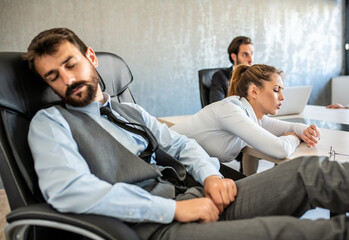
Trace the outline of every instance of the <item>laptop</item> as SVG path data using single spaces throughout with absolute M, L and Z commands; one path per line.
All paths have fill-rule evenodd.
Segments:
M 294 114 L 302 113 L 309 99 L 312 88 L 312 86 L 297 86 L 295 87 L 285 87 L 283 90 L 284 99 L 281 107 L 276 115 L 276 116 Z

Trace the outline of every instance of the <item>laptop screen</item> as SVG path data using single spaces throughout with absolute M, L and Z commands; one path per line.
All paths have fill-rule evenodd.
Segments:
M 312 86 L 299 86 L 295 87 L 286 87 L 283 91 L 284 99 L 280 109 L 276 115 L 278 116 L 283 115 L 296 114 L 301 113 L 304 109 L 309 99 L 312 88 Z

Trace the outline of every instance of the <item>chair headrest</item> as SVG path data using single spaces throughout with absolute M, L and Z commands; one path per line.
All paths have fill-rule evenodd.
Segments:
M 97 52 L 96 54 L 98 58 L 99 63 L 97 69 L 103 80 L 105 84 L 105 91 L 113 97 L 120 95 L 128 86 L 133 80 L 132 74 L 129 68 L 123 59 L 116 55 L 111 53 L 103 52 Z
M 21 58 L 23 52 L 0 52 L 0 105 L 23 114 L 30 118 L 40 109 L 54 104 L 61 103 L 60 99 L 42 79 L 28 68 L 28 63 Z M 98 71 L 102 78 L 106 87 L 105 91 L 113 97 L 123 92 L 132 81 L 133 79 L 131 72 L 126 63 L 121 58 L 114 54 L 102 52 L 96 52 L 99 62 Z
M 212 78 L 214 73 L 218 71 L 218 70 L 222 68 L 214 68 L 210 69 L 203 69 L 199 70 L 199 79 L 201 79 L 203 86 L 209 89 L 211 85 Z

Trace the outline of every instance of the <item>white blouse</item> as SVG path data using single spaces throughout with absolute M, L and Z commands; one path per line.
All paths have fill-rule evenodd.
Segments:
M 219 158 L 221 162 L 226 162 L 234 160 L 241 151 L 247 144 L 266 154 L 279 159 L 285 158 L 292 154 L 300 142 L 294 135 L 282 136 L 285 132 L 295 132 L 299 137 L 308 126 L 304 124 L 287 122 L 272 118 L 266 115 L 258 122 L 257 118 L 250 103 L 244 98 L 237 96 L 232 96 L 208 105 L 192 116 L 174 125 L 172 129 L 178 132 L 196 140 L 207 152 L 210 156 Z

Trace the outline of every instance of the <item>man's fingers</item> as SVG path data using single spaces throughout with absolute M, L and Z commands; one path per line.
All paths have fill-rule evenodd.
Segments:
M 234 200 L 233 187 L 232 183 L 234 182 L 230 179 L 224 179 L 223 182 L 223 186 L 221 194 L 222 196 L 224 207 L 224 208 L 230 204 L 230 202 Z
M 210 198 L 217 207 L 220 213 L 222 213 L 225 207 L 229 205 L 234 200 L 237 193 L 236 186 L 233 180 L 231 179 L 223 179 L 220 177 L 216 177 L 212 176 L 207 178 L 206 179 L 204 183 L 205 187 L 205 196 Z
M 197 198 L 195 199 L 191 199 L 187 200 L 179 201 L 176 202 L 176 210 L 174 218 L 178 221 L 181 222 L 192 222 L 196 221 L 203 222 L 210 222 L 217 221 L 219 217 L 219 211 L 218 209 L 211 199 L 207 198 Z
M 235 197 L 237 193 L 236 186 L 234 181 L 230 179 L 223 179 L 223 181 L 219 188 L 218 187 L 219 193 L 220 194 L 215 195 L 216 197 L 217 198 L 213 199 L 214 203 L 216 204 L 219 209 L 220 213 L 223 212 L 224 208 L 228 206 L 229 204 L 235 200 Z
M 207 198 L 207 205 L 204 213 L 201 218 L 200 222 L 206 223 L 209 222 L 213 222 L 218 220 L 220 211 L 219 210 L 216 205 L 215 205 L 211 199 Z
M 232 180 L 232 185 L 234 200 L 237 194 L 237 189 L 235 181 Z
M 232 180 L 227 183 L 228 184 L 227 189 L 227 194 L 229 198 L 229 201 L 228 205 L 235 200 L 235 196 L 237 195 L 237 191 L 235 182 Z

